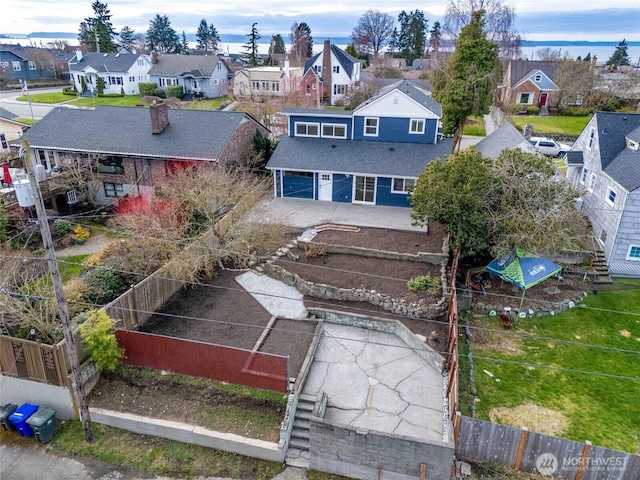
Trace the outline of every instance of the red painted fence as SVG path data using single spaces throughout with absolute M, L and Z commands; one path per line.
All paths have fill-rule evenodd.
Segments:
M 116 330 L 116 335 L 119 345 L 125 349 L 125 358 L 122 362 L 128 365 L 144 367 L 176 373 L 286 393 L 288 388 L 288 366 L 289 358 L 281 356 L 189 340 L 127 330 Z

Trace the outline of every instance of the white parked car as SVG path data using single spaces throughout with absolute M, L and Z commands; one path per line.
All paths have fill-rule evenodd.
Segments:
M 533 146 L 539 151 L 545 155 L 550 156 L 559 157 L 564 156 L 565 153 L 570 150 L 570 146 L 565 144 L 559 143 L 552 139 L 544 137 L 531 137 L 530 141 Z

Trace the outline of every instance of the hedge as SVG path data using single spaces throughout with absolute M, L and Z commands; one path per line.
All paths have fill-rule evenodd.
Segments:
M 139 85 L 139 90 L 141 95 L 144 96 L 149 96 L 155 94 L 153 93 L 157 88 L 157 84 L 153 82 L 140 82 Z
M 180 85 L 171 85 L 166 87 L 166 96 L 169 97 L 181 98 L 181 97 L 183 93 L 183 87 Z

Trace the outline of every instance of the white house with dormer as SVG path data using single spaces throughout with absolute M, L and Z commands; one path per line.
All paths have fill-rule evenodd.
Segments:
M 324 96 L 329 99 L 331 105 L 335 105 L 337 101 L 345 98 L 352 90 L 358 86 L 360 81 L 361 65 L 359 60 L 348 54 L 338 47 L 330 43 L 330 40 L 325 40 L 322 51 L 310 59 L 305 63 L 303 76 L 311 69 L 320 77 L 322 84 Z
M 103 80 L 103 94 L 121 94 L 130 95 L 139 94 L 139 82 L 150 82 L 148 73 L 152 65 L 150 57 L 144 54 L 90 52 L 83 54 L 79 49 L 69 62 L 69 73 L 77 91 L 83 93 L 89 91 L 98 92 L 98 77 Z

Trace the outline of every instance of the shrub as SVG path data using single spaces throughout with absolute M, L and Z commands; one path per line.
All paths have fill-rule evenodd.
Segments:
M 77 225 L 74 229 L 74 233 L 76 237 L 76 240 L 83 242 L 87 240 L 89 238 L 90 234 L 88 230 L 84 228 L 80 225 Z
M 327 255 L 327 245 L 323 244 L 319 244 L 311 243 L 305 251 L 305 256 L 306 258 L 310 257 L 325 256 Z
M 53 223 L 54 229 L 57 235 L 63 236 L 68 233 L 72 230 L 72 226 L 71 222 L 65 219 L 56 219 Z
M 79 316 L 86 318 L 80 327 L 80 334 L 86 346 L 87 353 L 100 369 L 108 370 L 112 371 L 116 369 L 124 355 L 124 351 L 118 344 L 114 332 L 114 327 L 115 321 L 108 316 L 104 309 L 91 310 Z
M 157 84 L 153 82 L 140 82 L 139 85 L 139 89 L 141 96 L 146 96 L 153 95 L 153 93 L 157 87 Z
M 123 94 L 125 93 L 119 93 L 121 94 L 115 93 L 110 93 L 106 94 L 102 93 L 101 95 L 100 93 L 96 96 L 103 98 L 117 98 L 126 96 Z
M 123 280 L 118 274 L 106 269 L 97 268 L 90 271 L 84 278 L 87 288 L 83 295 L 86 302 L 101 305 L 105 304 L 121 295 L 128 288 Z
M 422 291 L 432 287 L 439 287 L 441 284 L 439 277 L 432 277 L 425 275 L 411 278 L 407 283 L 408 289 L 415 292 L 418 291 Z
M 560 115 L 567 116 L 586 116 L 590 114 L 591 113 L 589 109 L 585 108 L 571 107 L 566 107 L 562 109 L 561 109 L 559 113 Z
M 183 89 L 182 85 L 171 85 L 166 87 L 166 96 L 168 97 L 181 98 L 183 93 Z
M 77 94 L 75 87 L 75 85 L 73 86 L 64 87 L 62 91 L 63 94 L 71 96 L 76 96 Z
M 100 77 L 98 77 L 97 80 L 97 90 L 98 96 L 102 95 L 104 92 L 104 80 Z
M 536 106 L 528 106 L 526 109 L 526 113 L 529 115 L 538 115 L 540 111 L 540 108 Z
M 155 96 L 161 98 L 166 98 L 166 91 L 163 89 L 161 88 L 157 88 L 153 90 L 150 95 L 153 96 Z
M 73 317 L 88 307 L 84 306 L 84 295 L 87 289 L 87 286 L 85 282 L 82 278 L 74 278 L 64 283 L 63 289 L 68 306 L 69 314 Z

